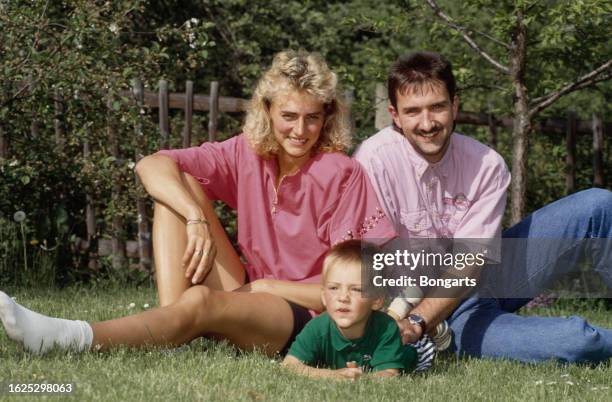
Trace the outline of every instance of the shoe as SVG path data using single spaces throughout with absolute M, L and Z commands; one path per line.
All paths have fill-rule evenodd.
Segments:
M 448 325 L 447 321 L 441 321 L 436 327 L 436 329 L 432 337 L 433 342 L 436 346 L 437 351 L 441 352 L 449 348 L 452 340 L 452 331 Z

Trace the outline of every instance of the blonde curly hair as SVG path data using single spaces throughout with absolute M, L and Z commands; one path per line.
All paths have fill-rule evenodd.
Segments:
M 313 154 L 319 151 L 327 152 L 344 151 L 351 146 L 351 135 L 347 108 L 338 87 L 336 74 L 330 70 L 323 58 L 318 53 L 309 53 L 303 50 L 297 51 L 288 50 L 276 54 L 270 67 L 258 82 L 248 107 L 243 131 L 249 143 L 258 155 L 265 158 L 270 158 L 278 154 L 280 147 L 274 136 L 271 119 L 269 111 L 272 101 L 278 96 L 292 90 L 305 91 L 314 96 L 324 104 L 325 118 L 319 140 L 312 150 Z

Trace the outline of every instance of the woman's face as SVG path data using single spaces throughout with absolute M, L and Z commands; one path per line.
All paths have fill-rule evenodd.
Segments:
M 309 159 L 311 150 L 319 139 L 325 118 L 324 104 L 314 96 L 304 91 L 290 90 L 285 93 L 277 96 L 272 102 L 270 108 L 270 114 L 274 136 L 281 148 L 278 157 L 281 168 L 291 168 L 300 166 Z

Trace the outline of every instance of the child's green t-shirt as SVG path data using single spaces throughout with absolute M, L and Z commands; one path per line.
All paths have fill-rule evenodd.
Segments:
M 334 369 L 345 368 L 347 362 L 354 361 L 365 371 L 378 371 L 393 368 L 403 371 L 411 371 L 415 368 L 417 360 L 416 349 L 410 345 L 402 345 L 400 333 L 396 322 L 386 314 L 378 311 L 373 311 L 367 323 L 363 337 L 353 340 L 349 340 L 342 335 L 334 322 L 327 313 L 323 313 L 309 322 L 295 339 L 288 353 L 309 366 Z

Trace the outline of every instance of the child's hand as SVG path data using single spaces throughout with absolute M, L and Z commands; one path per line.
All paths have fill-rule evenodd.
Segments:
M 339 377 L 349 379 L 355 380 L 359 378 L 363 373 L 363 371 L 359 366 L 358 368 L 356 362 L 352 361 L 351 362 L 347 362 L 347 367 L 345 368 L 336 370 L 336 374 L 337 373 Z

